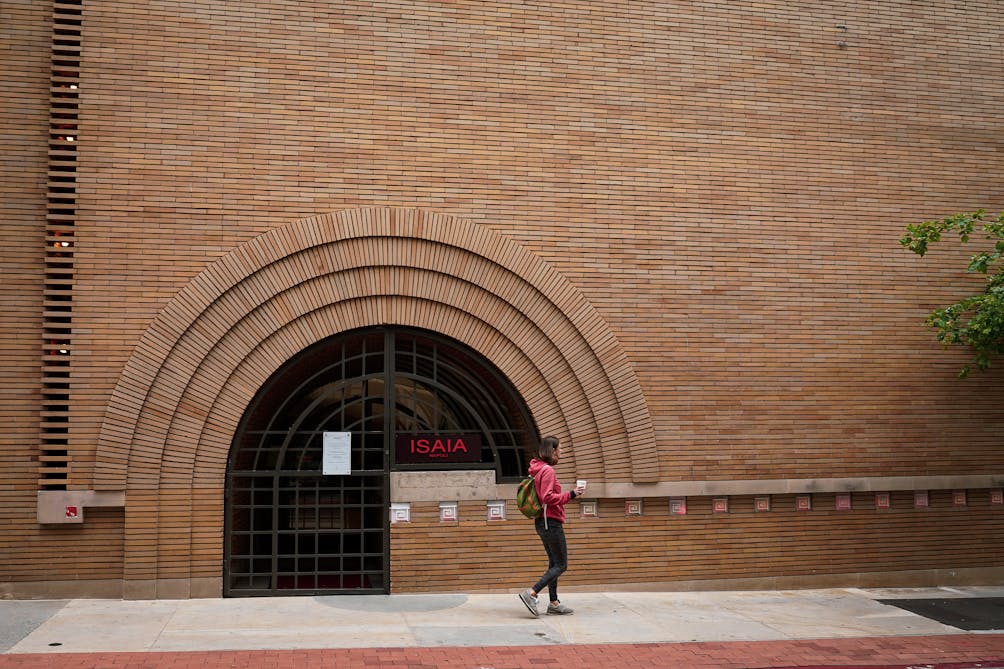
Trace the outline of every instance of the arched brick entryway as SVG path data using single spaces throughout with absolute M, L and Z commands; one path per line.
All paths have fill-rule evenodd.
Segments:
M 176 296 L 150 326 L 131 357 L 110 400 L 98 445 L 94 488 L 126 491 L 126 576 L 145 597 L 178 594 L 157 583 L 219 580 L 224 476 L 228 451 L 237 423 L 260 386 L 283 363 L 313 343 L 348 329 L 392 323 L 440 332 L 471 347 L 497 366 L 521 393 L 541 430 L 558 435 L 569 448 L 563 468 L 578 477 L 609 481 L 654 482 L 659 476 L 654 434 L 645 401 L 628 360 L 604 321 L 570 282 L 541 259 L 493 230 L 453 217 L 411 209 L 363 209 L 338 212 L 305 219 L 261 235 L 212 264 Z

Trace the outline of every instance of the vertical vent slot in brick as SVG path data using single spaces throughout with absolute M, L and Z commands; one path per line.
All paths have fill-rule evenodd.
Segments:
M 80 70 L 82 15 L 82 0 L 58 0 L 53 3 L 52 62 L 50 89 L 50 131 L 49 138 L 43 329 L 43 369 L 41 427 L 38 486 L 40 490 L 66 490 L 70 482 L 69 444 L 71 363 L 73 346 L 72 337 L 75 231 L 77 207 L 77 154 L 79 123 Z

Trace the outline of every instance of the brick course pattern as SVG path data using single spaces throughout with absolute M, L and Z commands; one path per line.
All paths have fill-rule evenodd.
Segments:
M 0 587 L 15 574 L 30 574 L 38 562 L 48 560 L 54 546 L 41 536 L 33 517 L 40 464 L 39 459 L 41 404 L 43 292 L 46 233 L 46 199 L 52 30 L 49 21 L 52 9 L 43 2 L 5 3 L 0 28 L 0 65 L 5 83 L 0 89 L 0 220 L 0 360 L 4 369 L 0 379 L 0 466 L 3 472 L 0 496 Z
M 743 582 L 762 588 L 906 585 L 923 580 L 941 583 L 981 583 L 993 578 L 988 570 L 999 566 L 996 537 L 1004 528 L 1004 511 L 990 506 L 986 494 L 973 495 L 974 505 L 963 512 L 952 506 L 949 492 L 933 495 L 930 508 L 915 509 L 909 492 L 892 494 L 892 508 L 877 512 L 871 495 L 857 495 L 853 511 L 836 511 L 834 495 L 817 495 L 811 512 L 796 511 L 794 495 L 775 496 L 769 513 L 755 513 L 752 497 L 731 497 L 729 514 L 712 514 L 710 498 L 690 499 L 686 516 L 671 516 L 668 500 L 645 500 L 642 516 L 625 517 L 623 499 L 600 500 L 597 517 L 580 518 L 576 504 L 568 506 L 566 528 L 570 568 L 561 578 L 562 587 L 598 588 L 629 584 L 677 583 L 698 588 L 735 587 Z M 460 502 L 457 522 L 440 522 L 437 504 L 413 504 L 410 522 L 392 525 L 391 586 L 394 592 L 517 590 L 532 586 L 547 568 L 547 557 L 531 522 L 518 513 L 514 501 L 508 503 L 506 522 L 487 521 L 484 502 Z M 945 565 L 963 565 L 973 573 L 951 573 Z
M 219 578 L 221 568 L 224 450 L 246 399 L 281 361 L 329 332 L 372 323 L 436 324 L 513 371 L 529 358 L 541 368 L 512 373 L 540 423 L 579 437 L 566 472 L 599 481 L 805 479 L 865 476 L 953 476 L 1004 472 L 1004 388 L 999 370 L 961 382 L 954 377 L 966 354 L 942 350 L 922 321 L 927 312 L 981 287 L 964 269 L 968 250 L 947 245 L 920 261 L 897 245 L 905 224 L 962 210 L 1003 210 L 999 129 L 1004 119 L 1004 71 L 997 32 L 1004 10 L 997 1 L 676 3 L 645 2 L 341 2 L 88 0 L 83 13 L 68 439 L 71 489 L 126 488 L 126 510 L 89 510 L 86 524 L 43 528 L 34 521 L 38 442 L 51 6 L 16 2 L 2 27 L 20 47 L 2 55 L 10 86 L 1 91 L 0 123 L 12 149 L 0 157 L 5 266 L 1 283 L 4 415 L 11 426 L 0 438 L 7 477 L 0 489 L 0 583 Z M 633 548 L 637 578 L 601 562 L 581 562 L 568 578 L 606 573 L 613 582 L 810 574 L 812 569 L 899 571 L 1004 567 L 1000 508 L 936 509 L 924 517 L 894 500 L 893 511 L 810 512 L 712 517 L 697 499 L 684 519 L 643 516 L 633 526 L 602 503 L 594 540 L 603 548 L 618 535 Z M 336 256 L 293 252 L 286 244 L 320 218 L 346 222 L 366 211 L 393 212 L 478 233 L 498 244 L 478 254 L 423 255 L 422 233 L 341 247 Z M 531 298 L 531 273 L 513 311 L 473 287 L 493 280 L 463 274 L 507 244 L 565 283 L 579 309 L 551 311 Z M 392 579 L 404 590 L 424 587 L 402 560 L 446 528 L 428 526 L 417 506 L 418 522 L 392 529 Z M 266 238 L 285 251 L 276 276 L 229 274 L 228 260 L 259 249 Z M 534 339 L 522 320 L 548 313 L 588 326 L 573 338 L 570 327 Z M 472 529 L 459 540 L 503 547 L 507 525 Z M 317 277 L 344 257 L 356 264 L 327 283 Z M 680 529 L 681 541 L 696 546 L 667 558 L 664 546 Z M 432 583 L 467 577 L 447 560 Z M 196 307 L 220 313 L 217 319 L 174 318 Z M 859 549 L 834 551 L 824 539 L 835 534 Z M 229 299 L 265 308 L 248 318 Z M 169 366 L 156 357 L 180 341 Z M 513 580 L 499 567 L 483 579 Z M 340 307 L 326 302 L 331 294 L 350 296 Z M 291 326 L 277 333 L 265 315 Z M 176 327 L 165 340 L 155 322 Z M 269 294 L 273 279 L 290 290 Z

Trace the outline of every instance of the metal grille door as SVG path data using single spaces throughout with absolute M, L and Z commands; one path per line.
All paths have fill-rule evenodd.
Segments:
M 285 365 L 266 384 L 252 402 L 234 439 L 227 475 L 224 595 L 231 596 L 286 594 L 389 593 L 389 473 L 394 466 L 392 445 L 399 434 L 463 432 L 477 434 L 482 444 L 481 460 L 463 467 L 496 470 L 498 480 L 512 480 L 521 475 L 535 432 L 523 401 L 495 369 L 460 345 L 427 333 L 391 328 L 381 328 L 348 333 L 311 347 Z M 325 431 L 351 434 L 351 474 L 322 475 L 323 440 Z

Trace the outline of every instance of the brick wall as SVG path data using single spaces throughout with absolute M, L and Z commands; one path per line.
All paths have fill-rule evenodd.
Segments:
M 997 377 L 955 382 L 961 355 L 944 355 L 921 322 L 927 310 L 977 285 L 961 273 L 961 253 L 945 251 L 919 261 L 896 244 L 905 223 L 969 207 L 1001 208 L 994 128 L 1000 120 L 1000 74 L 990 57 L 996 3 L 761 3 L 752 8 L 711 4 L 688 9 L 651 3 L 467 4 L 411 3 L 201 4 L 132 6 L 127 2 L 95 2 L 87 8 L 77 313 L 82 351 L 74 360 L 88 390 L 78 398 L 75 428 L 78 467 L 85 467 L 107 398 L 134 343 L 161 307 L 210 261 L 257 234 L 317 213 L 369 205 L 411 206 L 448 213 L 492 227 L 528 247 L 567 275 L 607 320 L 636 366 L 658 430 L 665 478 L 814 477 L 892 470 L 952 474 L 1001 466 L 994 430 L 973 428 L 1002 421 Z M 946 404 L 963 389 L 963 412 Z
M 0 211 L 0 357 L 3 370 L 0 381 L 0 469 L 4 472 L 0 485 L 0 592 L 5 580 L 38 577 L 34 569 L 66 545 L 62 539 L 40 532 L 35 519 L 35 504 L 39 465 L 43 290 L 49 110 L 50 52 L 52 33 L 50 22 L 51 8 L 42 2 L 5 2 L 0 23 L 0 68 L 4 73 L 4 84 L 0 89 Z M 98 548 L 97 559 L 103 562 L 110 558 Z
M 1003 508 L 990 505 L 988 490 L 969 493 L 966 507 L 955 507 L 948 491 L 931 494 L 928 508 L 915 508 L 912 492 L 892 493 L 889 509 L 876 509 L 874 494 L 853 494 L 851 510 L 836 510 L 834 494 L 813 494 L 811 511 L 796 511 L 794 495 L 773 495 L 770 512 L 754 512 L 754 497 L 740 496 L 729 498 L 729 513 L 712 513 L 711 498 L 688 498 L 686 516 L 671 515 L 667 499 L 645 499 L 642 516 L 626 516 L 623 499 L 601 500 L 596 517 L 580 518 L 577 504 L 568 505 L 565 529 L 569 550 L 569 570 L 560 579 L 561 585 L 581 589 L 618 584 L 628 587 L 656 583 L 699 588 L 734 588 L 739 582 L 754 588 L 909 585 L 926 580 L 946 584 L 991 578 L 979 570 L 999 568 L 1000 533 L 1004 526 Z M 547 568 L 547 559 L 531 521 L 524 518 L 510 501 L 506 521 L 486 521 L 484 503 L 460 502 L 457 522 L 440 522 L 438 504 L 413 504 L 411 522 L 392 525 L 391 579 L 394 592 L 512 590 L 531 586 Z
M 965 252 L 945 247 L 919 260 L 896 244 L 905 224 L 963 209 L 1001 210 L 999 142 L 1003 84 L 997 35 L 1003 8 L 996 2 L 769 2 L 742 4 L 595 3 L 276 2 L 88 0 L 84 21 L 70 454 L 75 487 L 91 486 L 97 440 L 112 392 L 139 339 L 166 304 L 215 260 L 262 233 L 326 212 L 379 205 L 438 212 L 486 226 L 542 257 L 584 294 L 619 340 L 640 382 L 654 426 L 663 481 L 997 473 L 1004 463 L 1001 371 L 957 382 L 963 353 L 942 351 L 922 323 L 926 312 L 979 286 L 962 272 Z M 2 282 L 4 354 L 14 372 L 4 380 L 4 407 L 16 427 L 1 457 L 11 460 L 1 510 L 18 539 L 38 546 L 31 564 L 1 565 L 10 580 L 34 580 L 69 568 L 54 555 L 71 542 L 104 579 L 124 572 L 119 550 L 100 548 L 120 522 L 139 556 L 159 539 L 154 519 L 102 511 L 100 523 L 54 532 L 34 525 L 37 383 L 48 54 L 48 8 L 20 2 L 6 27 L 25 48 L 5 55 L 16 75 L 2 95 L 16 102 L 0 118 L 16 149 L 2 159 L 5 257 L 16 259 Z M 946 533 L 923 543 L 908 515 L 855 512 L 846 516 L 815 515 L 796 522 L 850 535 L 856 517 L 868 530 L 906 543 L 887 565 L 909 558 L 928 568 L 957 566 L 951 520 L 932 524 Z M 156 511 L 178 520 L 197 509 L 196 546 L 221 541 L 220 481 L 200 481 L 194 504 L 185 483 L 163 495 L 174 506 Z M 211 577 L 220 554 L 202 549 L 189 561 L 189 538 L 163 530 L 165 551 L 157 568 L 143 562 L 125 577 Z M 774 514 L 728 521 L 764 527 L 764 571 L 798 574 L 788 520 Z M 647 578 L 706 578 L 706 553 L 639 570 Z M 664 527 L 645 516 L 635 539 L 658 553 Z M 395 557 L 414 551 L 416 525 L 394 529 Z M 712 516 L 693 541 L 707 540 L 723 521 Z M 868 566 L 851 551 L 840 564 L 849 572 Z M 973 529 L 998 522 L 970 510 Z M 395 561 L 395 578 L 409 589 L 415 584 Z M 744 574 L 734 559 L 720 569 Z M 139 493 L 135 509 L 152 503 Z

